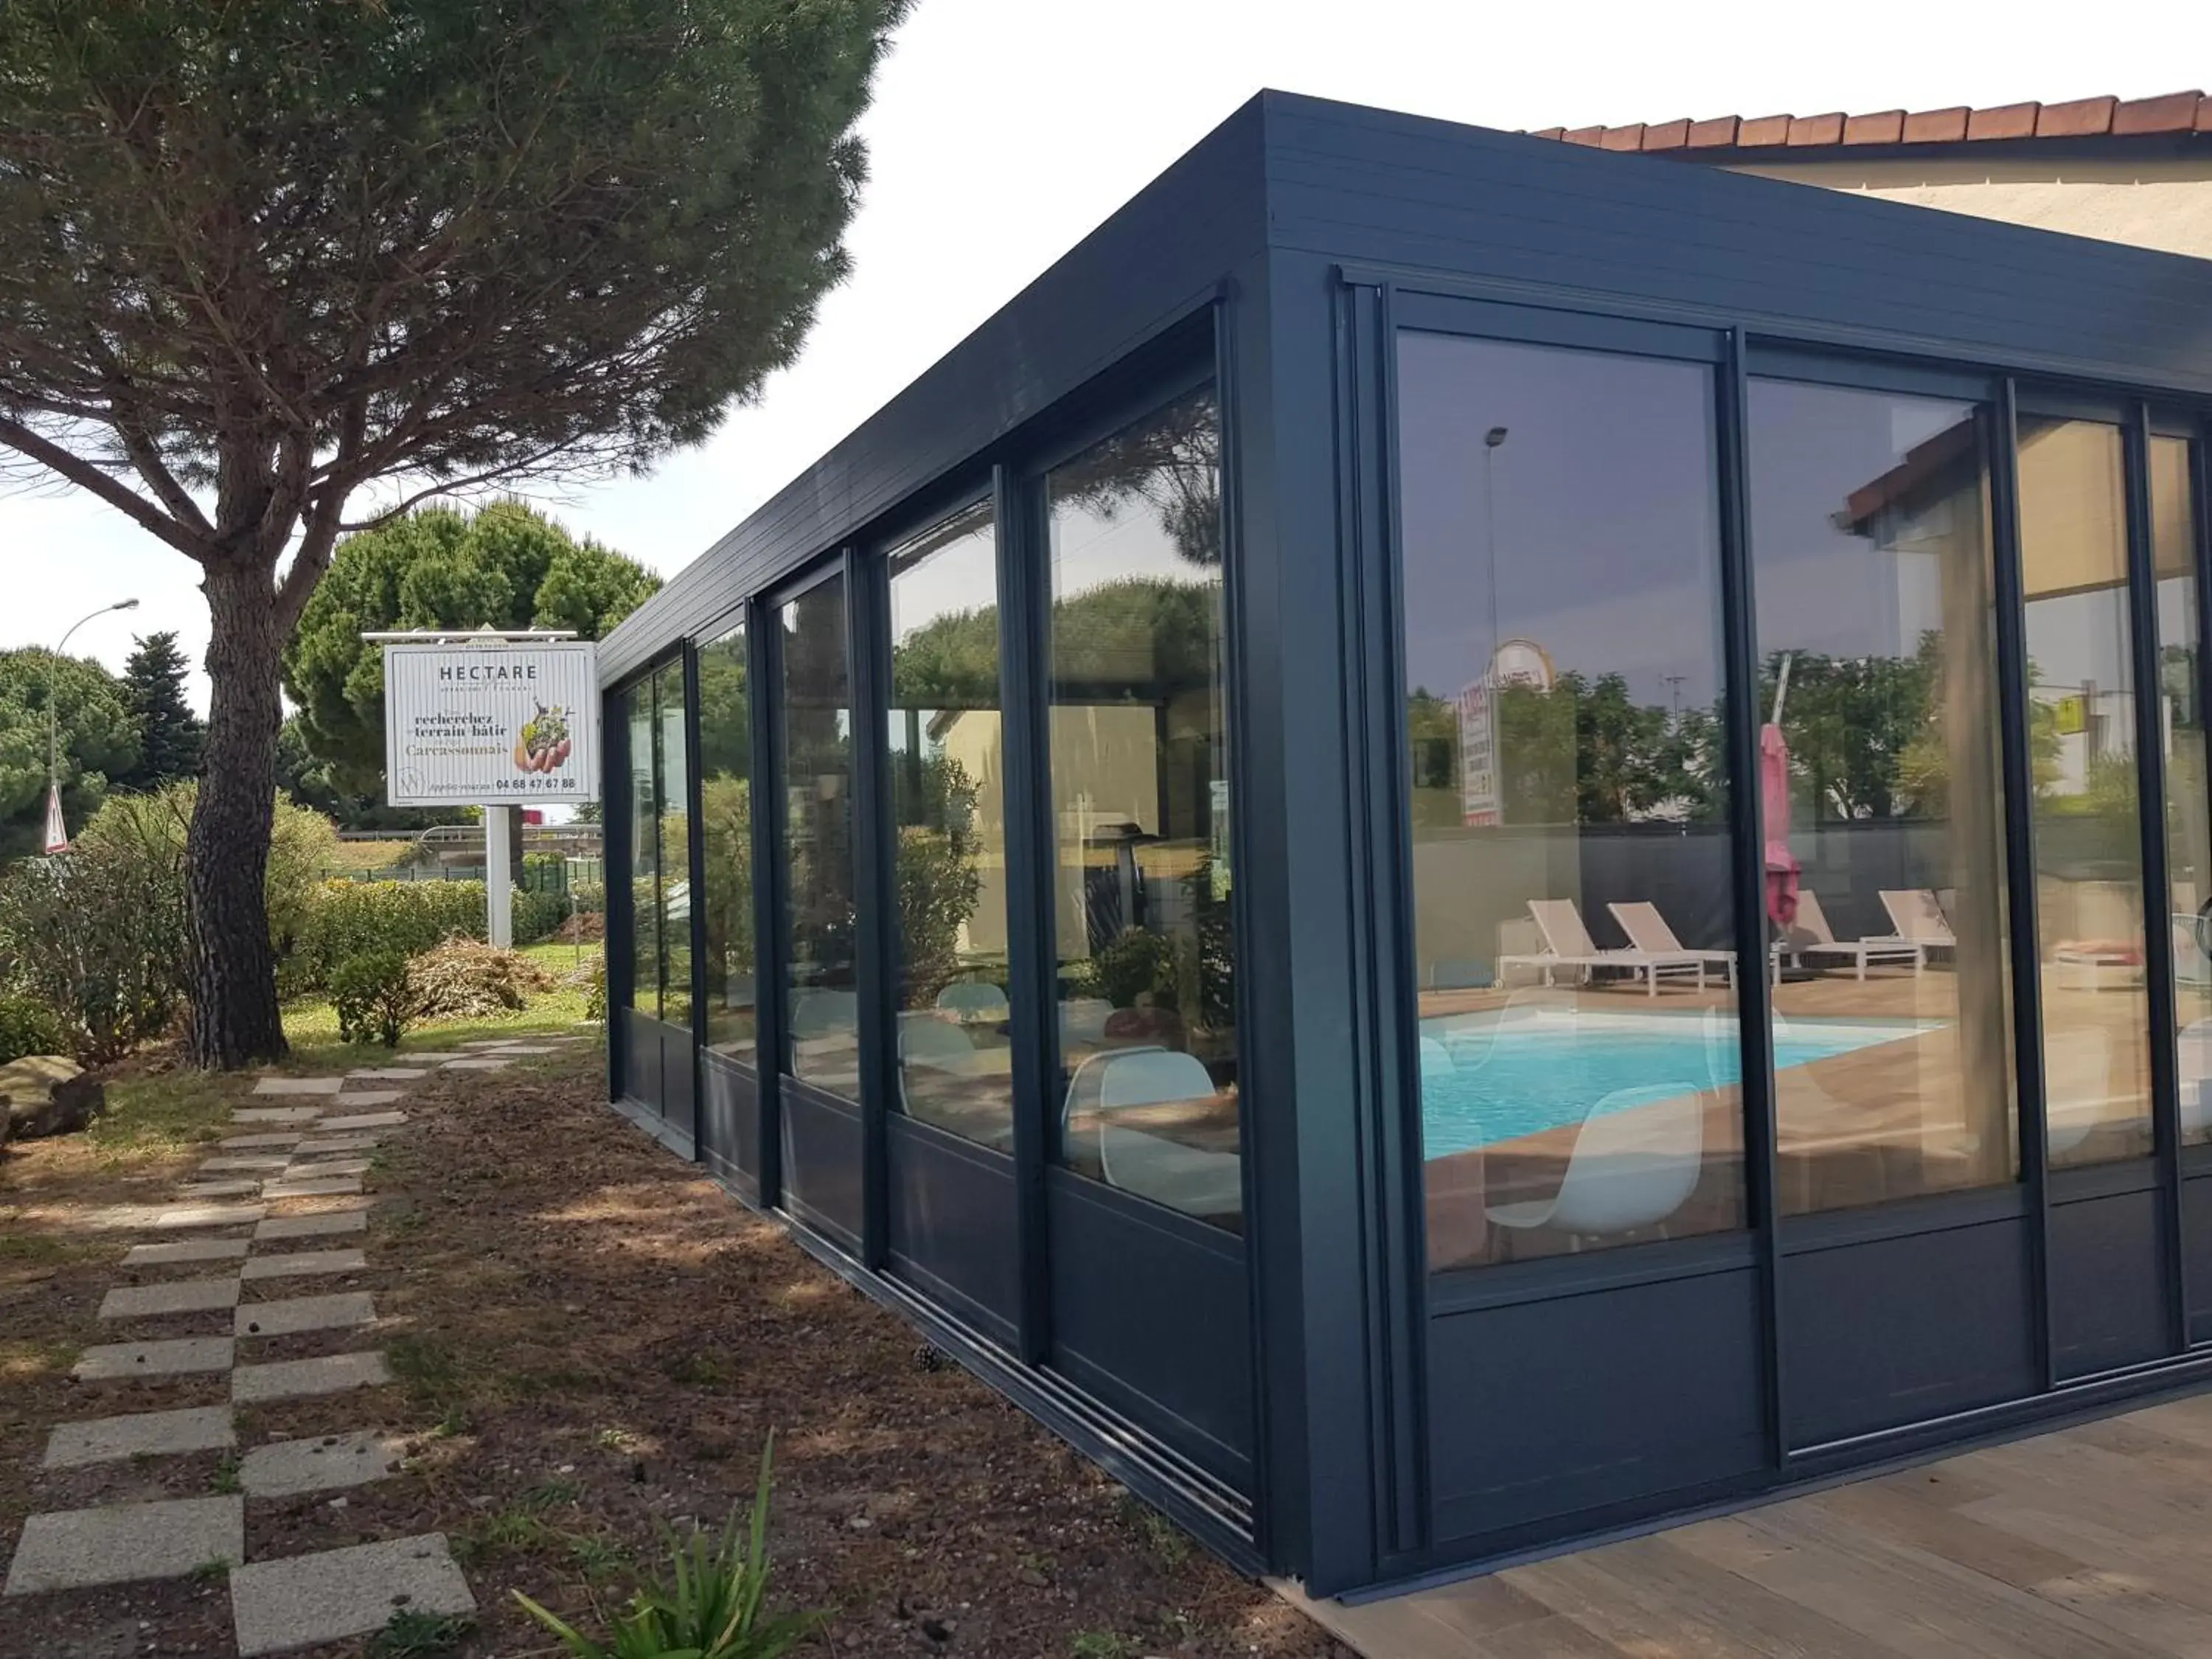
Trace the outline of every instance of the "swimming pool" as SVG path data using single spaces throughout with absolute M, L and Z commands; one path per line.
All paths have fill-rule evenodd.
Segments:
M 1583 1121 L 1613 1092 L 1679 1081 L 1685 1094 L 1740 1081 L 1741 1058 L 1735 1019 L 1706 1022 L 1701 1016 L 1608 1014 L 1515 1018 L 1503 1026 L 1496 1015 L 1474 1015 L 1424 1022 L 1423 1118 L 1425 1157 L 1434 1159 Z M 1776 1037 L 1777 1070 L 1910 1037 L 1936 1027 L 1928 1022 L 1794 1021 Z

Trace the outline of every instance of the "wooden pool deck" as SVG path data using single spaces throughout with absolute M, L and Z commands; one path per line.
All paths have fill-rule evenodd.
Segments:
M 1747 1510 L 1363 1606 L 1294 1601 L 1365 1659 L 2191 1659 L 2212 1655 L 2212 1394 L 2072 1426 Z

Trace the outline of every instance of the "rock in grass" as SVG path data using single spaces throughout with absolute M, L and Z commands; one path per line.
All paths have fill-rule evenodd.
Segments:
M 105 1109 L 104 1086 L 71 1060 L 61 1056 L 25 1056 L 0 1067 L 0 1103 L 4 1103 L 7 1130 L 0 1134 L 0 1142 L 11 1139 L 27 1139 L 80 1131 Z

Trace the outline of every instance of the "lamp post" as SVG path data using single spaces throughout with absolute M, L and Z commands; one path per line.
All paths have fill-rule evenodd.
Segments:
M 58 672 L 50 676 L 48 692 L 49 732 L 49 786 L 47 852 L 60 850 L 55 844 L 59 838 L 60 817 L 58 791 Z M 140 602 L 135 596 L 102 606 L 82 618 L 65 631 L 55 650 L 57 671 L 70 638 L 81 628 L 102 615 L 136 609 Z

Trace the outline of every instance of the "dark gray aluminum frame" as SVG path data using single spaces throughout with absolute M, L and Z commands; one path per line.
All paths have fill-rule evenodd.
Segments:
M 2172 1054 L 2154 1073 L 2155 1153 L 2138 1169 L 2045 1167 L 2015 437 L 2019 410 L 2093 409 L 2125 429 L 2148 916 L 2167 915 L 2145 455 L 2153 433 L 2192 438 L 2200 704 L 2212 710 L 2212 477 L 2203 422 L 2212 400 L 2212 269 L 2201 263 L 1731 175 L 1267 93 L 1249 103 L 817 465 L 684 570 L 602 646 L 602 684 L 615 688 L 743 608 L 749 623 L 755 768 L 776 770 L 775 599 L 828 560 L 844 571 L 854 695 L 856 847 L 873 949 L 863 992 L 865 1201 L 845 1240 L 793 1220 L 806 1246 L 1237 1561 L 1295 1574 L 1323 1595 L 1450 1572 L 2212 1379 L 2212 1146 L 2182 1146 Z M 1755 776 L 1756 690 L 1746 421 L 1754 374 L 1957 398 L 1981 407 L 1989 466 L 2021 1176 L 2017 1185 L 1807 1217 L 1779 1214 L 1765 975 L 1741 975 L 1747 1224 L 1743 1231 L 1431 1278 L 1425 1267 L 1400 680 L 1393 366 L 1401 329 L 1439 328 L 1706 363 L 1714 387 L 1738 959 L 1763 961 Z M 1239 1024 L 1245 1141 L 1250 1460 L 1233 1481 L 1192 1460 L 1169 1418 L 1054 1367 L 1054 1208 L 1070 1183 L 1048 1146 L 1056 1064 L 1048 931 L 1052 908 L 1041 467 L 1208 367 L 1221 399 Z M 887 1270 L 886 1104 L 896 1060 L 886 972 L 882 548 L 988 489 L 998 520 L 1011 957 L 1017 1116 L 1011 1200 L 1022 1261 L 1012 1316 L 996 1334 Z M 1507 1322 L 1534 1358 L 1606 1376 L 1599 1350 L 1650 1361 L 1609 1400 L 1677 1461 L 1663 1472 L 1607 1465 L 1534 1501 L 1492 1479 L 1503 1436 L 1565 1454 L 1589 1425 L 1534 1379 L 1503 1377 L 1478 1334 Z M 776 792 L 767 792 L 754 831 L 761 1043 L 749 1200 L 795 1216 L 781 1159 L 782 1109 L 800 1091 L 782 1072 Z M 2081 1313 L 2083 1242 L 2135 1250 L 2155 1319 L 2069 1368 L 2059 1344 Z M 1929 1385 L 1923 1407 L 1886 1401 L 1853 1366 L 1879 1346 Z M 1689 1387 L 1651 1389 L 1723 1332 L 1718 1404 Z M 1963 1281 L 2005 1307 L 1955 1330 L 1926 1287 Z M 1894 1301 L 1886 1324 L 1828 1317 L 1832 1284 Z M 2153 1021 L 2172 1022 L 2174 975 L 2153 951 Z M 608 798 L 626 786 L 621 726 L 608 722 Z M 610 871 L 624 867 L 625 814 L 608 814 Z M 725 1179 L 746 1159 L 702 1147 Z M 614 944 L 610 991 L 629 975 Z

